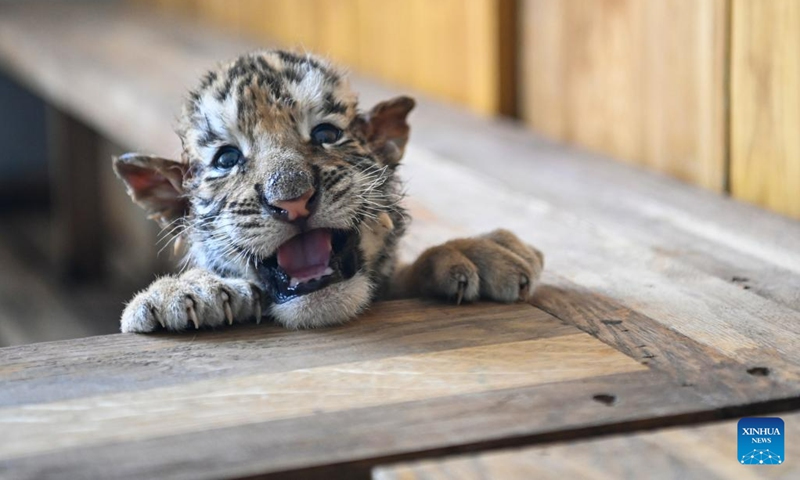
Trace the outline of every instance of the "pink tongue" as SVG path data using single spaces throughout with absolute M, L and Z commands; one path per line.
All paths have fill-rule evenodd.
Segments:
M 331 235 L 329 230 L 321 229 L 316 229 L 294 237 L 279 247 L 277 256 L 278 264 L 289 276 L 298 279 L 312 278 L 323 274 L 329 264 L 331 249 Z

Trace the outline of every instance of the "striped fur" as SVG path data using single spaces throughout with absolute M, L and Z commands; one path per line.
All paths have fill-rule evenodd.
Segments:
M 161 278 L 131 301 L 122 316 L 122 331 L 145 332 L 161 327 L 180 330 L 193 323 L 195 327 L 260 319 L 264 307 L 273 319 L 293 329 L 335 324 L 350 320 L 380 296 L 433 296 L 469 301 L 483 298 L 506 302 L 528 299 L 537 284 L 544 264 L 541 252 L 519 240 L 513 233 L 500 230 L 479 237 L 455 240 L 425 251 L 414 264 L 396 268 L 397 244 L 406 229 L 407 215 L 400 204 L 403 188 L 395 172 L 410 132 L 405 118 L 415 103 L 406 96 L 380 103 L 367 112 L 359 110 L 356 97 L 340 72 L 319 58 L 282 51 L 263 51 L 247 54 L 206 74 L 188 97 L 177 129 L 183 145 L 181 162 L 134 154 L 115 159 L 115 169 L 134 199 L 172 233 L 189 241 L 185 264 L 194 268 L 179 276 Z M 352 277 L 272 305 L 265 301 L 265 284 L 260 284 L 260 270 L 285 242 L 302 232 L 320 228 L 358 233 L 359 268 Z M 294 199 L 313 187 L 317 197 L 312 214 L 299 223 L 282 221 L 269 214 L 269 198 Z M 335 142 L 321 144 L 310 141 L 313 128 L 321 124 L 331 124 L 343 132 Z M 244 154 L 232 169 L 213 164 L 216 155 L 227 147 L 235 147 Z
M 189 212 L 184 221 L 189 247 L 187 262 L 226 277 L 243 278 L 257 283 L 256 265 L 261 260 L 274 254 L 278 246 L 299 232 L 298 227 L 264 216 L 258 199 L 266 179 L 293 171 L 309 171 L 318 184 L 321 195 L 319 206 L 305 227 L 360 230 L 364 267 L 356 283 L 361 291 L 352 293 L 354 297 L 368 300 L 385 291 L 395 263 L 397 241 L 405 230 L 406 216 L 400 204 L 402 189 L 392 164 L 382 162 L 371 149 L 362 127 L 364 117 L 359 115 L 357 100 L 346 79 L 334 68 L 319 58 L 280 51 L 267 51 L 247 54 L 205 75 L 197 88 L 189 94 L 178 129 L 183 145 L 182 161 L 190 165 L 183 192 L 190 201 Z M 219 172 L 210 165 L 218 148 L 233 144 L 244 153 L 246 161 L 228 172 Z M 340 140 L 332 145 L 316 146 L 309 142 L 310 129 L 321 123 L 330 123 L 345 131 Z M 313 301 L 319 308 L 323 292 L 316 292 L 291 302 L 300 311 Z M 296 312 L 284 306 L 278 316 L 285 317 L 284 323 L 296 324 Z M 350 313 L 360 311 L 366 304 L 346 308 Z M 340 286 L 340 295 L 348 296 L 347 288 Z M 329 314 L 340 322 L 339 315 Z M 342 297 L 330 302 L 343 302 Z

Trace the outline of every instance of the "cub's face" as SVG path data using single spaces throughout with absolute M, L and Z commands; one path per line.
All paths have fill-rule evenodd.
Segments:
M 404 97 L 380 104 L 368 113 L 359 113 L 356 98 L 344 78 L 318 58 L 276 51 L 248 54 L 204 76 L 198 88 L 189 94 L 178 131 L 184 145 L 181 163 L 139 155 L 126 155 L 117 160 L 116 169 L 132 196 L 163 224 L 181 220 L 189 245 L 188 261 L 225 276 L 246 278 L 260 286 L 271 300 L 270 312 L 280 322 L 291 327 L 307 327 L 341 322 L 354 316 L 366 306 L 391 273 L 397 240 L 404 230 L 404 213 L 399 205 L 402 194 L 394 172 L 409 135 L 405 118 L 414 102 Z

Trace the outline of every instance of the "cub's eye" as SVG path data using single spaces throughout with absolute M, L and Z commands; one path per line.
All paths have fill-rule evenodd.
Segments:
M 235 147 L 229 146 L 224 146 L 218 150 L 212 162 L 212 164 L 215 168 L 223 170 L 228 170 L 239 164 L 243 160 L 243 155 L 241 151 Z
M 317 125 L 313 128 L 310 135 L 312 143 L 316 145 L 331 144 L 339 140 L 342 134 L 342 130 L 332 124 L 325 123 Z

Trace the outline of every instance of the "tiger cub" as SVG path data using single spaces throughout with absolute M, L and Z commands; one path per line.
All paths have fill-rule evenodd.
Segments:
M 409 97 L 396 97 L 361 112 L 346 79 L 335 68 L 316 56 L 274 50 L 249 53 L 204 75 L 185 103 L 177 131 L 183 144 L 180 161 L 139 154 L 127 154 L 114 159 L 114 169 L 135 202 L 165 228 L 176 228 L 187 244 L 186 263 L 193 268 L 179 275 L 160 278 L 132 299 L 121 316 L 122 332 L 149 332 L 158 329 L 178 330 L 261 320 L 263 315 L 291 329 L 339 324 L 359 315 L 374 299 L 432 295 L 467 302 L 483 298 L 506 303 L 529 298 L 543 269 L 543 255 L 506 230 L 498 230 L 479 237 L 454 240 L 426 251 L 411 265 L 396 265 L 398 241 L 406 230 L 407 215 L 402 206 L 402 184 L 395 172 L 409 137 L 408 115 L 416 103 Z

